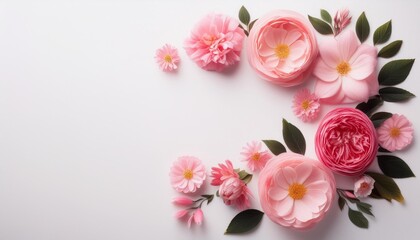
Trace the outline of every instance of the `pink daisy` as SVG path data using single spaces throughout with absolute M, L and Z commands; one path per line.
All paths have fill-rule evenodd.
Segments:
M 173 188 L 179 192 L 187 193 L 191 193 L 196 191 L 203 183 L 206 177 L 206 171 L 204 166 L 198 158 L 190 156 L 182 156 L 175 162 L 171 168 L 170 173 L 170 178 Z
M 219 167 L 212 167 L 211 176 L 213 178 L 211 182 L 211 185 L 216 186 L 218 186 L 222 184 L 227 178 L 231 177 L 235 177 L 239 178 L 239 176 L 235 171 L 231 162 L 232 161 L 226 160 L 226 164 L 218 164 Z
M 320 106 L 319 99 L 314 93 L 312 93 L 307 89 L 301 89 L 295 94 L 293 102 L 293 108 L 295 115 L 301 119 L 302 121 L 307 122 L 314 120 L 318 115 L 320 110 Z
M 403 115 L 393 114 L 392 117 L 384 121 L 382 125 L 377 129 L 378 139 L 379 144 L 384 148 L 390 151 L 401 150 L 403 149 L 411 143 L 413 138 L 413 130 L 411 122 Z
M 250 143 L 249 143 L 244 147 L 243 148 L 243 152 L 240 154 L 244 156 L 243 162 L 244 161 L 246 161 L 249 169 L 254 172 L 255 171 L 259 171 L 265 166 L 267 162 L 272 156 L 267 150 L 263 151 L 261 150 L 262 146 L 261 142 L 254 141 Z
M 172 71 L 177 69 L 177 65 L 180 61 L 180 56 L 179 58 L 178 52 L 176 48 L 168 44 L 166 44 L 161 48 L 156 50 L 156 54 L 155 57 L 156 61 L 159 65 L 162 70 L 167 72 Z

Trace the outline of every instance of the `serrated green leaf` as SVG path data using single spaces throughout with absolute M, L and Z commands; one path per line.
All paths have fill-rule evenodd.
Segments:
M 343 197 L 339 196 L 338 200 L 338 204 L 341 211 L 343 210 L 345 203 L 345 199 Z
M 387 201 L 395 200 L 402 203 L 404 200 L 404 198 L 398 186 L 393 179 L 389 177 L 382 174 L 371 172 L 367 172 L 366 174 L 370 176 L 375 180 L 374 187 L 377 191 L 383 198 L 389 200 Z
M 350 207 L 348 213 L 349 218 L 353 224 L 360 228 L 368 228 L 369 223 L 367 219 L 361 212 L 353 210 Z
M 388 112 L 376 112 L 378 113 L 374 113 L 370 118 L 375 127 L 376 128 L 380 127 L 383 122 L 387 119 L 393 116 L 391 115 L 394 115 Z
M 277 156 L 278 155 L 282 153 L 286 152 L 286 147 L 285 149 L 284 145 L 279 142 L 275 140 L 263 140 L 263 141 L 268 148 L 273 154 Z
M 366 17 L 365 12 L 362 12 L 362 13 L 359 17 L 356 23 L 356 33 L 360 41 L 361 42 L 363 43 L 368 37 L 370 32 L 370 28 L 369 23 Z
M 393 42 L 384 47 L 379 51 L 378 56 L 379 57 L 386 58 L 390 58 L 396 55 L 399 51 L 402 45 L 403 41 L 401 40 L 397 40 Z
M 264 213 L 258 210 L 254 209 L 249 209 L 241 212 L 236 215 L 231 221 L 228 227 L 225 232 L 225 234 L 235 234 L 244 233 L 249 231 L 255 228 L 259 224 L 263 217 Z
M 320 11 L 321 17 L 323 20 L 330 24 L 332 24 L 332 18 L 330 14 L 325 9 L 321 9 Z
M 368 116 L 369 116 L 379 107 L 383 104 L 383 100 L 381 99 L 379 95 L 378 95 L 371 97 L 367 102 L 363 102 L 357 105 L 356 108 L 357 109 L 361 110 L 363 112 Z
M 390 37 L 392 32 L 392 21 L 390 20 L 376 29 L 373 36 L 373 41 L 374 45 L 384 43 L 389 40 Z
M 412 171 L 408 165 L 400 158 L 395 156 L 387 155 L 381 155 L 377 156 L 379 166 L 383 173 L 388 176 L 394 178 L 404 178 L 415 177 L 414 173 Z
M 251 21 L 249 25 L 248 26 L 249 31 L 251 31 L 251 30 L 253 27 L 255 23 L 258 19 L 254 19 L 256 20 Z
M 373 206 L 367 203 L 361 202 L 357 203 L 356 204 L 356 205 L 358 209 L 359 210 L 364 213 L 369 215 L 374 216 L 371 210 L 372 207 Z
M 396 60 L 389 62 L 382 67 L 379 73 L 378 78 L 379 84 L 383 85 L 388 86 L 396 85 L 403 82 L 407 77 L 409 74 L 414 63 L 415 59 L 399 59 L 401 60 Z
M 308 17 L 312 25 L 319 33 L 324 35 L 333 34 L 333 31 L 330 25 L 324 21 L 320 19 L 313 17 L 309 15 L 308 16 Z
M 415 95 L 408 91 L 400 88 L 394 87 L 386 87 L 379 90 L 379 93 L 383 100 L 389 102 L 399 102 L 406 101 L 414 97 L 415 97 Z
M 238 16 L 240 21 L 247 26 L 250 22 L 250 15 L 247 9 L 243 6 L 242 6 L 239 11 L 239 12 Z
M 306 151 L 306 142 L 304 137 L 302 133 L 297 127 L 283 119 L 283 137 L 286 144 L 289 149 L 293 152 L 298 153 L 304 155 Z

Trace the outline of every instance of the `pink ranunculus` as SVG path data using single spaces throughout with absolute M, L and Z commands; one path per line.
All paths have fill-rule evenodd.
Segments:
M 198 23 L 192 31 L 191 35 L 185 42 L 184 47 L 189 57 L 194 61 L 202 68 L 206 70 L 217 71 L 222 71 L 225 67 L 236 64 L 240 59 L 240 53 L 242 48 L 243 40 L 245 35 L 243 30 L 239 27 L 239 23 L 236 19 L 220 14 L 209 14 Z
M 355 182 L 354 187 L 354 195 L 358 198 L 363 198 L 368 196 L 371 194 L 374 187 L 374 183 L 375 181 L 372 177 L 365 175 Z
M 413 139 L 413 128 L 411 123 L 404 115 L 394 114 L 393 113 L 392 117 L 384 121 L 381 126 L 377 129 L 378 139 L 380 146 L 392 152 L 397 150 L 401 150 L 410 145 Z
M 257 20 L 249 34 L 247 45 L 248 60 L 252 68 L 264 79 L 282 86 L 287 87 L 298 85 L 304 82 L 311 72 L 311 67 L 313 62 L 317 56 L 318 52 L 316 39 L 310 24 L 306 18 L 300 14 L 292 11 L 284 10 L 277 10 L 269 13 Z
M 344 175 L 353 176 L 362 174 L 372 162 L 376 156 L 378 148 L 378 143 L 374 126 L 371 121 L 364 113 L 357 109 L 351 108 L 338 108 L 331 111 L 324 117 L 319 126 L 315 136 L 315 149 L 318 157 L 327 167 L 336 172 Z
M 194 193 L 197 189 L 201 187 L 206 177 L 206 171 L 204 166 L 198 158 L 190 156 L 182 156 L 177 159 L 174 163 L 170 170 L 170 180 L 173 188 L 179 192 L 188 193 Z
M 351 103 L 367 101 L 369 97 L 378 93 L 379 85 L 376 77 L 377 55 L 377 51 L 375 47 L 365 44 L 361 44 L 356 35 L 353 31 L 346 31 L 335 38 L 329 38 L 320 44 L 320 55 L 316 62 L 313 72 L 316 78 L 315 87 L 315 93 L 323 102 L 332 104 Z
M 212 178 L 211 185 L 216 186 L 218 186 L 222 184 L 224 180 L 230 177 L 238 177 L 238 175 L 235 171 L 231 162 L 232 161 L 226 160 L 225 163 L 227 164 L 218 164 L 219 167 L 212 167 L 211 176 Z
M 284 153 L 272 158 L 261 172 L 259 178 L 258 186 L 260 201 L 262 208 L 268 217 L 274 222 L 283 226 L 298 229 L 308 229 L 323 219 L 326 213 L 330 208 L 335 196 L 335 180 L 331 171 L 319 162 L 298 154 L 292 153 Z
M 223 200 L 226 205 L 233 205 L 242 210 L 250 207 L 249 197 L 253 196 L 252 195 L 250 191 L 246 185 L 240 178 L 236 176 L 234 177 L 230 177 L 224 180 L 222 184 L 220 185 L 219 190 L 219 194 L 220 196 Z

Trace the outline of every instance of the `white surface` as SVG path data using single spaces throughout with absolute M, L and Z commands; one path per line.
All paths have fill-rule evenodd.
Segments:
M 416 1 L 357 1 L 339 3 L 334 1 L 188 1 L 91 1 L 0 2 L 0 240 L 99 239 L 293 239 L 415 239 L 418 232 L 420 211 L 419 182 L 417 178 L 397 180 L 406 199 L 405 205 L 380 201 L 371 201 L 376 218 L 369 218 L 370 230 L 358 229 L 350 223 L 345 212 L 341 213 L 335 203 L 325 220 L 308 232 L 298 232 L 280 227 L 265 217 L 257 230 L 245 236 L 223 236 L 224 230 L 237 211 L 224 205 L 219 198 L 204 208 L 205 225 L 189 230 L 172 217 L 177 208 L 170 204 L 171 197 L 179 195 L 169 186 L 168 170 L 178 156 L 188 154 L 201 158 L 208 168 L 229 158 L 238 167 L 245 167 L 238 153 L 247 141 L 262 139 L 281 139 L 281 119 L 285 118 L 299 127 L 305 134 L 308 146 L 307 155 L 314 158 L 313 137 L 317 123 L 304 124 L 295 117 L 290 109 L 292 97 L 296 89 L 284 89 L 265 82 L 255 75 L 242 54 L 243 60 L 236 69 L 227 73 L 206 72 L 197 67 L 186 55 L 181 46 L 195 23 L 206 14 L 214 11 L 236 16 L 241 4 L 246 5 L 254 18 L 276 8 L 295 10 L 303 14 L 319 15 L 319 9 L 324 8 L 332 12 L 343 7 L 349 7 L 353 16 L 352 29 L 357 16 L 364 10 L 371 25 L 370 43 L 374 28 L 393 18 L 392 40 L 403 39 L 404 44 L 397 58 L 418 58 L 420 37 L 417 27 L 419 9 Z M 160 71 L 154 61 L 154 52 L 166 42 L 179 47 L 182 63 L 178 73 L 168 74 Z M 387 104 L 381 109 L 405 114 L 415 124 L 416 138 L 419 130 L 418 98 L 404 104 Z M 420 175 L 419 142 L 415 141 L 409 150 L 399 153 L 416 173 Z M 416 62 L 408 79 L 401 86 L 419 95 L 420 66 Z M 250 185 L 256 195 L 256 178 Z M 206 192 L 212 193 L 217 190 L 209 185 Z M 256 198 L 252 207 L 260 208 Z

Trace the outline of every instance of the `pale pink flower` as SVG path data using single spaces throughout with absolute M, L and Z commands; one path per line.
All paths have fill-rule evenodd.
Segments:
M 369 97 L 378 94 L 379 84 L 376 77 L 377 55 L 377 51 L 375 47 L 365 44 L 361 44 L 356 35 L 353 31 L 346 31 L 335 38 L 328 38 L 319 46 L 320 50 L 320 55 L 315 65 L 313 73 L 316 77 L 315 88 L 315 94 L 324 102 L 332 104 L 351 103 L 367 101 Z
M 302 121 L 307 122 L 312 121 L 317 118 L 318 115 L 320 110 L 320 106 L 319 99 L 315 94 L 310 92 L 309 90 L 305 88 L 298 91 L 295 95 L 293 101 L 293 108 L 295 115 L 301 119 Z
M 354 187 L 354 195 L 358 198 L 363 198 L 368 196 L 371 194 L 374 187 L 374 184 L 375 180 L 369 176 L 365 175 L 355 182 Z
M 194 202 L 191 198 L 187 197 L 175 197 L 174 199 L 173 197 L 172 203 L 180 206 L 189 206 L 193 204 Z
M 201 209 L 202 208 L 198 208 L 193 214 L 193 217 L 195 224 L 200 225 L 201 225 L 201 224 L 203 221 L 203 213 Z
M 191 35 L 185 42 L 184 47 L 188 55 L 194 61 L 202 68 L 206 70 L 217 71 L 222 71 L 225 67 L 236 64 L 240 59 L 240 51 L 241 53 L 243 39 L 245 35 L 243 30 L 239 27 L 239 23 L 236 19 L 220 14 L 209 14 L 198 23 L 192 31 Z
M 306 229 L 312 227 L 318 222 L 322 220 L 329 209 L 334 199 L 336 193 L 334 176 L 331 171 L 321 164 L 319 161 L 313 160 L 302 155 L 287 152 L 274 157 L 269 161 L 264 169 L 260 173 L 258 185 L 261 207 L 269 218 L 274 222 L 283 226 L 298 229 Z
M 156 50 L 156 53 L 155 58 L 160 68 L 164 71 L 172 71 L 177 69 L 177 65 L 180 61 L 180 56 L 179 58 L 178 52 L 176 48 L 168 44 L 166 44 L 161 48 Z
M 352 18 L 349 14 L 349 10 L 347 9 L 344 9 L 337 11 L 335 16 L 334 19 L 334 35 L 337 36 L 346 26 L 350 24 Z
M 224 180 L 230 177 L 239 177 L 237 173 L 235 171 L 231 162 L 232 161 L 226 160 L 225 163 L 227 164 L 218 164 L 219 167 L 212 167 L 211 176 L 212 178 L 211 185 L 216 186 L 218 186 L 222 184 Z
M 188 210 L 184 209 L 180 210 L 175 213 L 175 218 L 180 219 L 187 215 L 189 212 Z
M 170 177 L 171 183 L 175 190 L 185 193 L 190 193 L 194 192 L 201 187 L 206 177 L 206 171 L 204 166 L 198 158 L 190 156 L 184 156 L 180 157 L 175 161 L 170 171 Z
M 222 184 L 220 185 L 219 190 L 219 194 L 220 196 L 223 200 L 226 205 L 233 205 L 242 210 L 250 207 L 249 197 L 253 196 L 252 195 L 250 191 L 246 185 L 242 180 L 235 176 L 236 177 L 230 177 L 224 180 Z
M 244 147 L 243 148 L 243 152 L 241 152 L 241 155 L 245 158 L 242 160 L 247 162 L 247 164 L 248 168 L 252 171 L 259 171 L 265 166 L 267 162 L 272 156 L 273 155 L 266 150 L 263 151 L 261 150 L 262 146 L 261 142 L 254 141 L 250 143 L 249 143 Z
M 413 136 L 413 128 L 411 122 L 403 115 L 393 114 L 393 116 L 384 121 L 381 126 L 377 129 L 378 137 L 379 144 L 384 148 L 392 152 L 397 150 L 401 150 L 408 146 L 412 142 Z

